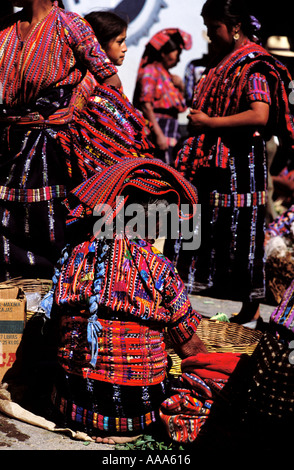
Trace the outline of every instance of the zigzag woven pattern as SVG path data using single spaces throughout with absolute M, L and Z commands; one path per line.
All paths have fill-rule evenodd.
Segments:
M 80 204 L 93 210 L 97 204 L 107 204 L 114 208 L 116 197 L 120 195 L 127 186 L 133 186 L 143 191 L 154 194 L 161 195 L 170 192 L 177 194 L 179 204 L 184 203 L 191 205 L 197 204 L 198 198 L 196 188 L 183 177 L 179 172 L 160 160 L 143 158 L 137 158 L 135 159 L 125 160 L 108 168 L 79 185 L 76 189 L 71 192 L 68 199 L 69 206 L 73 203 L 71 208 L 76 214 L 77 210 L 76 203 L 78 199 Z

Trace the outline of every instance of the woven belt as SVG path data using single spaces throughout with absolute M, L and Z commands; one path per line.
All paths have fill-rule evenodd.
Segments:
M 0 118 L 0 122 L 12 123 L 17 124 L 24 124 L 22 125 L 32 124 L 36 125 L 37 124 L 42 124 L 44 123 L 44 119 L 40 113 L 38 112 L 33 112 L 31 113 L 30 113 L 25 116 L 16 116 L 18 115 L 10 116 L 1 116 Z
M 228 194 L 213 192 L 210 193 L 210 205 L 217 207 L 248 207 L 266 205 L 266 191 L 257 191 L 259 192 L 239 194 L 241 193 Z
M 56 185 L 54 186 L 49 186 L 41 188 L 33 189 L 25 189 L 11 188 L 4 186 L 0 186 L 0 200 L 4 200 L 14 202 L 28 202 L 26 203 L 35 202 L 39 202 L 46 201 L 57 198 L 66 198 L 66 190 L 65 186 L 61 185 Z
M 24 116 L 13 115 L 9 116 L 10 115 L 0 117 L 0 123 L 12 124 L 17 126 L 22 125 L 26 126 L 29 125 L 34 127 L 41 128 L 54 125 L 62 125 L 72 121 L 74 110 L 74 106 L 69 106 L 71 107 L 60 109 L 62 110 L 57 111 L 46 119 L 38 112 L 33 112 L 28 114 Z

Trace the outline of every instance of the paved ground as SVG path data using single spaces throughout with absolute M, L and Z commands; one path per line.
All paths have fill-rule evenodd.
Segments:
M 54 450 L 58 451 L 65 450 L 79 451 L 100 450 L 109 451 L 113 450 L 113 446 L 111 446 L 89 442 L 76 441 L 65 435 L 48 431 L 8 417 L 0 413 L 0 450 Z M 225 313 L 230 317 L 232 313 L 237 312 L 240 308 L 241 304 L 237 302 L 233 302 L 197 296 L 191 296 L 192 306 L 199 312 L 205 316 L 209 317 L 219 312 Z M 270 316 L 275 306 L 261 305 L 261 315 L 264 321 L 268 322 Z

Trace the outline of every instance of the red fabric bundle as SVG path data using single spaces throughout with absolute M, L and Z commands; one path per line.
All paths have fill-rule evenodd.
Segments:
M 211 408 L 214 402 L 214 392 L 220 392 L 235 369 L 242 355 L 233 353 L 201 353 L 187 358 L 182 361 L 182 374 L 177 383 L 171 390 L 174 394 L 162 403 L 160 409 L 160 416 L 165 426 L 170 437 L 175 441 L 184 443 L 193 442 L 197 437 L 201 428 L 209 416 Z
M 241 355 L 234 353 L 198 353 L 197 355 L 189 357 L 183 360 L 181 366 L 183 372 L 191 372 L 197 375 L 203 379 L 228 379 L 229 377 L 235 369 L 240 359 Z
M 212 403 L 212 401 L 206 400 L 207 401 L 202 401 L 198 398 L 189 394 L 188 389 L 186 394 L 176 394 L 169 398 L 164 401 L 161 406 L 161 410 L 166 414 L 175 415 L 175 414 L 194 415 L 205 415 L 209 414 L 210 408 L 206 406 Z

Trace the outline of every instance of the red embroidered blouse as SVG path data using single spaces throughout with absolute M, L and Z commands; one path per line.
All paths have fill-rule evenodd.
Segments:
M 41 92 L 48 87 L 59 87 L 65 85 L 71 85 L 75 87 L 81 82 L 88 69 L 94 76 L 98 82 L 116 73 L 116 69 L 102 49 L 94 33 L 88 23 L 81 17 L 75 13 L 65 11 L 57 6 L 56 1 L 49 14 L 34 27 L 27 38 L 23 42 L 19 33 L 19 26 L 20 12 L 13 16 L 14 20 L 0 30 L 0 80 L 2 91 L 2 98 L 4 106 L 17 107 L 37 99 Z

